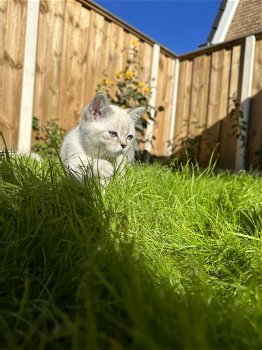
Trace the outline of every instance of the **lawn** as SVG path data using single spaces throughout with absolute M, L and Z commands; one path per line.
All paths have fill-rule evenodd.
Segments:
M 119 350 L 134 349 L 149 350 L 160 349 L 262 349 L 262 343 L 262 178 L 257 174 L 238 173 L 231 174 L 224 172 L 215 175 L 211 169 L 202 172 L 189 166 L 136 165 L 130 168 L 123 177 L 116 176 L 106 188 L 101 188 L 94 179 L 86 179 L 83 186 L 64 174 L 60 166 L 51 161 L 39 164 L 18 158 L 10 162 L 2 158 L 0 166 L 0 236 L 0 349 L 100 349 Z

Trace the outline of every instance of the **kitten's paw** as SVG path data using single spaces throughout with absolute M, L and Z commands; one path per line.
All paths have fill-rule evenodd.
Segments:
M 99 160 L 97 163 L 97 168 L 96 170 L 99 176 L 105 178 L 109 178 L 114 175 L 114 170 L 113 165 L 109 162 L 105 160 Z

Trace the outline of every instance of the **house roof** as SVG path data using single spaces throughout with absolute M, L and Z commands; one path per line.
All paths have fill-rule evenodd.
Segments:
M 212 28 L 207 39 L 206 45 L 216 44 L 224 41 L 229 28 L 232 21 L 240 0 L 222 0 L 220 4 L 218 12 L 216 17 L 213 23 Z
M 222 16 L 226 6 L 226 4 L 228 0 L 222 0 L 220 4 L 219 9 L 215 18 L 214 22 L 213 22 L 211 30 L 206 41 L 206 44 L 211 44 L 213 38 L 218 27 Z

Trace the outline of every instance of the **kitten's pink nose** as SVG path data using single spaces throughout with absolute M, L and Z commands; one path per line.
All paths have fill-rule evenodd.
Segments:
M 121 143 L 121 147 L 124 149 L 127 145 L 128 144 Z

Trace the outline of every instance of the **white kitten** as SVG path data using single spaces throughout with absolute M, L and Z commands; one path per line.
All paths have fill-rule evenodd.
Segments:
M 60 153 L 61 158 L 66 168 L 81 180 L 84 173 L 97 175 L 106 179 L 112 176 L 119 167 L 123 168 L 126 163 L 134 160 L 134 149 L 135 127 L 136 122 L 144 112 L 144 106 L 129 110 L 124 110 L 119 107 L 109 104 L 105 96 L 99 93 L 82 111 L 80 124 L 67 133 L 63 141 Z

